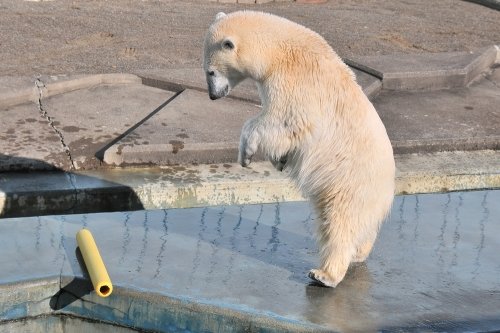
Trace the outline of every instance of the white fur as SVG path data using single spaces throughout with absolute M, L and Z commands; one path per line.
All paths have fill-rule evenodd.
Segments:
M 219 12 L 218 14 L 217 12 L 215 19 L 218 20 L 219 20 L 227 16 L 224 12 Z
M 219 17 L 210 27 L 205 40 L 204 64 L 211 97 L 218 98 L 227 95 L 234 86 L 247 77 L 253 79 L 258 86 L 263 108 L 261 113 L 245 123 L 241 134 L 238 161 L 246 167 L 258 149 L 262 149 L 278 169 L 288 168 L 292 178 L 315 206 L 318 216 L 318 237 L 321 263 L 319 269 L 311 270 L 310 277 L 324 285 L 334 287 L 343 279 L 350 263 L 365 260 L 370 253 L 381 223 L 389 212 L 393 200 L 395 167 L 392 148 L 384 126 L 374 108 L 357 84 L 353 73 L 341 60 L 321 36 L 302 26 L 271 14 L 243 11 Z M 231 49 L 224 48 L 224 41 L 229 39 L 235 46 Z

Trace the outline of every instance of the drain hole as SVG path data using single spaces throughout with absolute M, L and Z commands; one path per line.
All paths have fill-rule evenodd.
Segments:
M 99 289 L 100 293 L 105 296 L 109 294 L 110 290 L 110 288 L 108 286 L 104 285 L 105 286 L 101 286 Z

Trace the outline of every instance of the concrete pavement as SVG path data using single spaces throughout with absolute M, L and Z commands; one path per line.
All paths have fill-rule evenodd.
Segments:
M 1 151 L 7 156 L 44 161 L 64 170 L 86 170 L 109 166 L 235 163 L 240 130 L 245 120 L 257 114 L 260 109 L 256 90 L 249 81 L 239 87 L 230 98 L 213 102 L 208 100 L 202 71 L 197 68 L 174 71 L 151 71 L 131 74 L 106 74 L 94 76 L 37 78 L 33 83 L 26 79 L 9 80 L 9 88 L 0 94 L 0 107 L 5 119 L 0 129 Z M 499 149 L 499 135 L 500 71 L 495 65 L 498 49 L 493 46 L 470 53 L 435 54 L 405 56 L 404 60 L 394 61 L 395 57 L 381 56 L 379 60 L 373 59 L 346 60 L 355 66 L 359 82 L 370 97 L 386 126 L 396 153 L 410 153 L 458 150 Z M 0 170 L 22 170 L 23 166 L 14 160 L 3 158 L 0 164 Z M 23 168 L 36 169 L 36 161 Z
M 134 73 L 139 70 L 192 68 L 200 66 L 202 45 L 205 32 L 218 11 L 230 12 L 242 9 L 260 10 L 283 16 L 308 27 L 321 34 L 343 58 L 398 54 L 411 54 L 474 51 L 500 42 L 500 31 L 498 27 L 500 12 L 477 4 L 459 0 L 383 1 L 376 0 L 366 1 L 345 0 L 341 1 L 328 1 L 322 4 L 303 4 L 291 1 L 262 4 L 251 4 L 217 3 L 205 0 L 162 0 L 154 1 L 112 0 L 96 3 L 83 0 L 28 1 L 2 0 L 0 14 L 0 31 L 3 31 L 0 52 L 0 76 L 12 76 L 40 74 L 53 75 L 74 73 L 83 74 L 110 73 Z

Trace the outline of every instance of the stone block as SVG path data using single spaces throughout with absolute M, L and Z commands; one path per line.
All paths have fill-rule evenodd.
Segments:
M 388 90 L 433 90 L 451 88 L 463 87 L 480 74 L 486 70 L 494 63 L 496 56 L 496 48 L 490 47 L 471 52 L 460 52 L 429 54 L 399 55 L 370 56 L 362 57 L 353 57 L 345 60 L 347 63 L 352 66 L 382 79 L 382 88 Z
M 441 151 L 490 149 L 496 150 L 500 149 L 500 109 L 496 106 L 500 105 L 500 95 L 497 88 L 500 83 L 499 67 L 485 79 L 473 82 L 469 87 L 449 90 L 420 92 L 398 91 L 382 91 L 373 101 L 386 127 L 396 153 L 411 153 Z

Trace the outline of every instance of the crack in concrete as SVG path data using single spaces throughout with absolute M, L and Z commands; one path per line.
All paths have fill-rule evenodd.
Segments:
M 70 183 L 73 190 L 73 205 L 67 210 L 71 212 L 78 204 L 78 195 L 80 191 L 77 187 L 75 183 L 75 175 L 72 173 L 66 172 L 64 173 L 69 182 Z
M 57 135 L 62 146 L 70 161 L 71 165 L 71 170 L 75 170 L 75 165 L 69 148 L 66 144 L 63 136 L 60 130 L 56 127 L 52 118 L 44 108 L 42 102 L 43 88 L 46 88 L 44 83 L 39 77 L 35 81 L 35 85 L 38 90 L 38 95 L 37 104 L 40 116 L 46 119 L 52 129 Z
M 52 298 L 55 297 L 55 303 L 56 305 L 60 303 L 59 302 L 61 295 L 59 291 L 63 290 L 63 285 L 62 287 L 63 280 L 62 282 L 63 277 L 62 270 L 59 275 L 59 290 L 55 295 L 51 297 L 51 302 L 52 300 Z M 53 311 L 56 309 L 52 309 Z
M 60 143 L 61 143 L 64 150 L 68 157 L 71 164 L 71 170 L 75 170 L 76 168 L 69 148 L 66 144 L 62 133 L 55 125 L 52 117 L 48 114 L 47 110 L 43 106 L 42 102 L 43 92 L 43 88 L 46 87 L 44 82 L 38 77 L 35 81 L 35 85 L 38 91 L 38 95 L 37 104 L 39 113 L 42 118 L 46 119 L 49 125 L 59 138 Z M 74 200 L 73 204 L 69 210 L 74 209 L 78 202 L 78 192 L 79 192 L 75 183 L 74 175 L 70 173 L 65 172 L 65 175 L 74 191 Z

